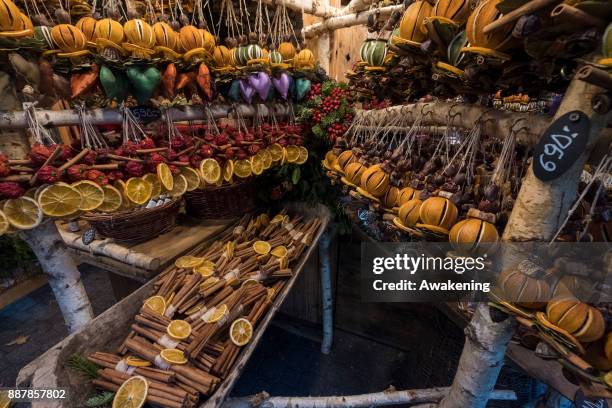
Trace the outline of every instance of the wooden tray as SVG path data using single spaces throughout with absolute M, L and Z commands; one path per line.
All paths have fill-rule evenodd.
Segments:
M 151 281 L 101 314 L 79 331 L 69 336 L 22 369 L 17 377 L 17 385 L 21 387 L 43 388 L 66 388 L 68 395 L 67 400 L 32 402 L 32 408 L 80 408 L 84 406 L 85 399 L 93 394 L 94 388 L 89 381 L 79 373 L 65 366 L 67 358 L 76 353 L 86 356 L 96 351 L 115 351 L 129 331 L 129 327 L 145 299 L 153 293 L 153 281 Z M 288 208 L 306 215 L 319 217 L 322 222 L 321 226 L 314 238 L 311 246 L 307 248 L 303 256 L 294 268 L 295 273 L 283 290 L 276 298 L 272 306 L 258 326 L 250 343 L 243 349 L 230 374 L 210 397 L 200 405 L 200 408 L 219 407 L 227 398 L 266 329 L 288 294 L 309 258 L 317 248 L 319 240 L 331 219 L 330 212 L 326 207 L 319 205 L 313 208 L 302 204 L 296 204 Z M 195 248 L 191 253 L 196 252 L 214 240 L 213 238 Z

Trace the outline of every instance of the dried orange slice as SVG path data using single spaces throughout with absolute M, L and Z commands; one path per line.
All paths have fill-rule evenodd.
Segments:
M 259 156 L 255 155 L 250 158 L 251 165 L 252 171 L 254 175 L 258 175 L 262 174 L 265 168 L 264 164 L 264 160 Z
M 38 203 L 44 214 L 48 215 L 48 216 L 61 217 L 73 214 L 79 210 L 82 198 L 80 193 L 75 189 L 68 185 L 56 184 L 47 187 L 38 195 Z
M 186 178 L 187 184 L 187 191 L 192 191 L 198 188 L 200 184 L 200 177 L 198 172 L 192 168 L 187 166 L 183 166 L 185 167 L 180 167 L 181 175 Z
M 188 316 L 198 312 L 204 307 L 204 303 L 200 303 L 192 307 L 185 311 L 185 314 L 188 315 Z
M 135 356 L 128 356 L 125 360 L 125 361 L 128 366 L 135 367 L 148 367 L 152 365 L 149 361 L 141 359 Z
M 603 379 L 605 383 L 608 387 L 612 387 L 612 371 L 609 372 L 603 376 Z
M 188 187 L 188 183 L 185 177 L 181 174 L 176 174 L 178 175 L 174 175 L 173 184 L 173 189 L 167 193 L 174 197 L 179 197 L 181 196 L 187 191 Z
M 230 338 L 232 342 L 236 345 L 240 347 L 245 345 L 249 342 L 252 337 L 253 333 L 253 326 L 247 319 L 243 318 L 239 318 L 233 322 L 230 328 Z
M 201 162 L 200 167 L 200 174 L 204 181 L 208 184 L 216 184 L 220 181 L 222 176 L 221 171 L 220 165 L 215 159 L 211 158 L 207 158 Z
M 287 160 L 288 156 L 287 150 L 288 149 L 284 148 L 283 149 L 282 157 L 279 163 L 281 166 L 287 163 L 289 161 Z
M 38 189 L 38 187 L 32 187 L 25 192 L 24 196 L 31 198 L 36 200 L 36 193 Z M 0 404 L 0 408 L 2 408 L 1 406 Z
M 165 189 L 169 191 L 173 189 L 173 185 L 174 181 L 172 172 L 169 167 L 166 163 L 159 163 L 156 168 L 157 176 L 160 182 L 164 187 Z
M 4 212 L 0 211 L 0 236 L 4 235 L 4 234 L 9 230 L 10 224 Z
M 166 302 L 163 296 L 156 295 L 149 298 L 145 300 L 144 305 L 153 311 L 161 315 L 165 314 L 166 306 Z
M 223 318 L 228 312 L 228 308 L 226 304 L 219 305 L 221 306 L 214 307 L 209 310 L 202 316 L 202 320 L 203 320 L 207 323 L 213 323 L 217 322 Z
M 9 408 L 11 405 L 11 401 L 13 401 L 9 398 L 9 394 L 8 390 L 2 390 L 4 391 L 0 391 L 0 408 Z
M 167 327 L 167 334 L 174 339 L 178 340 L 182 340 L 188 338 L 192 331 L 191 325 L 187 322 L 183 320 L 172 320 Z
M 239 177 L 242 178 L 246 178 L 252 175 L 252 166 L 250 161 L 249 160 L 241 159 L 243 160 L 238 160 L 234 162 L 234 174 Z
M 110 185 L 103 185 L 102 188 L 104 192 L 104 199 L 101 205 L 97 207 L 97 211 L 106 212 L 113 212 L 118 210 L 122 206 L 123 202 L 123 197 L 120 191 L 114 187 Z
M 162 186 L 160 182 L 158 177 L 154 174 L 148 173 L 143 176 L 143 179 L 151 184 L 152 188 L 151 197 L 154 198 L 158 197 L 161 194 Z
M 125 188 L 125 193 L 128 199 L 135 204 L 142 205 L 148 202 L 151 197 L 152 191 L 152 185 L 143 179 L 138 177 L 134 177 L 129 179 L 126 183 Z
M 300 154 L 299 148 L 298 147 L 293 145 L 290 145 L 286 147 L 287 158 L 287 162 L 291 163 L 295 163 L 298 161 Z
M 23 196 L 19 198 L 5 201 L 2 209 L 5 217 L 9 224 L 16 228 L 21 230 L 32 229 L 38 226 L 41 222 L 43 218 L 43 214 L 38 203 L 31 198 Z M 6 229 L 8 232 L 8 225 Z
M 224 253 L 228 258 L 228 259 L 232 259 L 234 255 L 235 245 L 233 241 L 229 241 L 225 244 L 225 248 Z
M 253 243 L 253 249 L 257 254 L 261 255 L 265 255 L 269 253 L 271 249 L 271 245 L 266 241 L 257 241 Z
M 104 199 L 104 190 L 97 184 L 89 180 L 82 180 L 74 183 L 70 186 L 78 191 L 81 195 L 82 199 L 80 204 L 79 209 L 83 211 L 91 211 L 96 209 L 103 203 Z
M 279 266 L 280 269 L 286 269 L 288 266 L 288 261 L 286 256 L 278 258 Z
M 296 164 L 301 165 L 305 163 L 308 159 L 309 155 L 308 151 L 305 147 L 301 146 L 298 147 L 299 153 L 299 155 L 296 161 L 295 162 Z
M 179 257 L 179 258 L 175 260 L 175 267 L 185 269 L 194 268 L 203 264 L 205 260 L 204 259 L 204 258 L 187 255 L 185 256 Z
M 270 145 L 267 149 L 271 156 L 272 161 L 275 162 L 281 161 L 283 156 L 283 148 L 280 144 L 276 143 L 277 144 Z
M 226 161 L 226 162 L 223 169 L 223 180 L 229 183 L 231 183 L 233 178 L 234 170 L 234 164 L 233 160 L 230 159 Z
M 205 261 L 205 262 L 198 266 L 194 268 L 193 267 L 193 271 L 200 274 L 205 278 L 207 278 L 213 275 L 215 271 L 215 264 L 209 261 Z
M 271 251 L 271 255 L 276 256 L 274 257 L 280 258 L 284 257 L 287 255 L 288 251 L 286 247 L 282 245 L 276 247 Z
M 112 408 L 141 408 L 145 403 L 148 391 L 148 382 L 143 376 L 133 376 L 124 382 L 117 391 L 113 400 Z
M 186 364 L 187 360 L 184 354 L 181 350 L 175 349 L 165 349 L 160 352 L 160 357 L 170 364 L 175 364 L 179 365 Z
M 248 279 L 247 279 L 242 283 L 241 287 L 247 287 L 257 285 L 259 282 L 257 280 L 250 278 Z
M 261 149 L 256 155 L 261 157 L 264 163 L 264 169 L 266 170 L 270 168 L 273 162 L 272 157 L 268 149 Z
M 270 224 L 284 223 L 289 218 L 288 215 L 284 214 L 278 214 L 274 216 L 270 222 Z

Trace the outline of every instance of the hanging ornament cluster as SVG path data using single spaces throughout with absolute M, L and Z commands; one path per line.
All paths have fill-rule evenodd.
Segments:
M 165 114 L 166 121 L 159 130 L 145 128 L 124 104 L 120 108 L 123 118 L 121 126 L 106 126 L 102 131 L 91 123 L 87 108 L 81 105 L 77 109 L 80 117 L 79 138 L 70 145 L 62 144 L 58 135 L 40 125 L 33 104 L 26 112 L 29 129 L 34 141 L 27 158 L 12 159 L 0 154 L 0 234 L 38 227 L 44 216 L 71 219 L 87 214 L 130 211 L 164 205 L 190 191 L 214 188 L 259 176 L 269 169 L 289 163 L 297 165 L 304 164 L 308 158 L 308 151 L 303 145 L 302 127 L 291 119 L 280 124 L 272 109 L 265 115 L 259 111 L 249 126 L 237 106 L 232 114 L 233 125 L 219 125 L 209 107 L 205 110 L 206 118 L 204 124 L 176 126 Z
M 344 135 L 336 140 L 334 148 L 327 153 L 322 163 L 331 179 L 342 184 L 348 195 L 367 200 L 391 221 L 395 228 L 413 239 L 447 240 L 460 252 L 479 254 L 494 250 L 513 205 L 526 164 L 527 152 L 516 144 L 516 136 L 513 129 L 508 137 L 501 139 L 482 134 L 482 121 L 477 122 L 473 129 L 466 131 L 453 127 L 451 119 L 442 130 L 422 125 L 423 113 L 398 112 L 392 115 L 385 110 L 359 112 Z
M 417 99 L 427 94 L 443 97 L 472 94 L 476 97 L 484 93 L 493 94 L 499 91 L 518 90 L 525 96 L 540 103 L 545 103 L 548 94 L 566 88 L 577 59 L 596 57 L 597 68 L 606 73 L 612 65 L 611 61 L 612 15 L 607 1 L 558 1 L 553 8 L 546 2 L 524 4 L 508 0 L 487 0 L 474 3 L 467 0 L 408 1 L 404 10 L 392 13 L 383 25 L 369 24 L 369 33 L 360 50 L 360 59 L 347 74 L 352 88 L 365 100 L 388 97 L 397 102 Z
M 149 0 L 136 5 L 118 0 L 107 0 L 100 4 L 94 1 L 87 14 L 75 19 L 75 13 L 59 0 L 57 12 L 51 15 L 38 0 L 24 0 L 24 10 L 11 0 L 4 0 L 0 9 L 0 42 L 7 50 L 19 50 L 25 61 L 12 64 L 15 71 L 27 78 L 35 78 L 27 82 L 41 96 L 69 95 L 72 101 L 83 101 L 92 106 L 117 105 L 123 102 L 141 104 L 192 103 L 211 102 L 220 98 L 226 101 L 245 103 L 300 100 L 307 92 L 313 80 L 320 80 L 313 52 L 305 48 L 301 49 L 289 13 L 283 3 L 272 10 L 259 0 L 253 17 L 244 0 L 224 0 L 219 3 L 219 15 L 213 16 L 211 0 L 198 0 L 184 8 L 180 1 L 153 3 Z

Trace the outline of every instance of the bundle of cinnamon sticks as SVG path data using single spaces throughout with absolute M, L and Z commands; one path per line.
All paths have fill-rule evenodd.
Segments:
M 161 273 L 154 284 L 155 308 L 151 302 L 146 302 L 135 317 L 130 332 L 114 354 L 98 352 L 89 356 L 89 360 L 101 367 L 94 383 L 97 387 L 115 392 L 124 381 L 134 375 L 144 376 L 149 382 L 148 402 L 164 408 L 194 408 L 200 400 L 211 395 L 222 381 L 231 373 L 243 347 L 230 334 L 232 323 L 239 319 L 246 319 L 256 332 L 258 325 L 293 274 L 292 266 L 298 262 L 321 226 L 321 221 L 315 218 L 306 220 L 300 215 L 291 217 L 283 211 L 271 218 L 266 214 L 243 217 L 235 228 L 222 234 L 215 242 L 193 252 L 188 259 L 195 267 L 174 267 Z M 170 326 L 176 320 L 190 329 L 179 338 Z M 270 251 L 262 252 L 261 246 L 254 245 L 258 240 L 269 243 Z M 178 360 L 168 359 L 168 348 L 182 358 Z M 197 266 L 204 264 L 208 265 L 201 273 Z M 176 261 L 183 266 L 187 263 Z

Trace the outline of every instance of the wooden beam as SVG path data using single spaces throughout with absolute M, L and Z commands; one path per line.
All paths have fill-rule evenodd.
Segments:
M 394 5 L 361 12 L 346 14 L 340 14 L 326 19 L 319 23 L 313 24 L 303 29 L 302 32 L 305 38 L 311 38 L 319 36 L 326 31 L 330 31 L 353 26 L 366 24 L 370 15 L 377 15 L 380 20 L 389 17 L 395 10 L 403 10 L 404 5 Z
M 264 4 L 275 6 L 276 5 L 284 3 L 287 8 L 295 11 L 299 11 L 319 17 L 326 18 L 339 14 L 341 10 L 336 7 L 331 6 L 328 4 L 323 4 L 316 0 L 263 0 Z
M 543 114 L 500 111 L 494 111 L 484 106 L 468 104 L 461 104 L 446 102 L 420 102 L 414 104 L 395 106 L 380 110 L 358 111 L 356 115 L 374 115 L 375 122 L 382 123 L 397 115 L 411 115 L 412 121 L 421 113 L 423 114 L 421 125 L 426 126 L 430 125 L 439 126 L 444 126 L 448 124 L 449 112 L 453 117 L 451 125 L 463 128 L 471 129 L 479 118 L 483 123 L 483 131 L 488 134 L 499 135 L 506 135 L 513 126 L 517 131 L 517 140 L 521 145 L 534 146 L 538 142 L 541 135 L 550 123 L 550 118 Z
M 79 116 L 76 111 L 70 110 L 57 111 L 47 110 L 37 110 L 37 116 L 42 126 L 47 127 L 55 127 L 73 125 L 79 125 Z M 122 115 L 119 109 L 94 109 L 86 112 L 92 124 L 96 125 L 115 124 L 121 124 L 123 119 Z M 197 120 L 205 120 L 204 107 L 192 105 L 178 108 L 171 108 L 168 112 L 174 122 Z M 27 128 L 27 124 L 24 111 L 0 111 L 0 130 L 5 129 Z M 215 118 L 222 118 L 228 116 L 234 108 L 230 105 L 212 105 L 211 108 Z M 241 115 L 248 117 L 255 115 L 255 107 L 251 105 L 240 104 L 236 105 Z M 284 105 L 275 105 L 274 108 L 276 115 L 283 116 L 289 113 L 288 107 Z M 267 105 L 259 105 L 260 113 L 266 115 L 268 111 Z
M 381 392 L 367 394 L 343 396 L 301 397 L 272 397 L 266 392 L 247 397 L 229 399 L 223 404 L 223 408 L 252 408 L 262 406 L 271 408 L 284 407 L 303 408 L 368 407 L 405 404 L 419 404 L 436 402 L 442 399 L 449 391 L 449 387 L 437 387 L 439 388 L 408 390 L 396 390 L 392 388 Z M 516 400 L 516 392 L 509 390 L 494 390 L 491 394 L 491 400 Z

